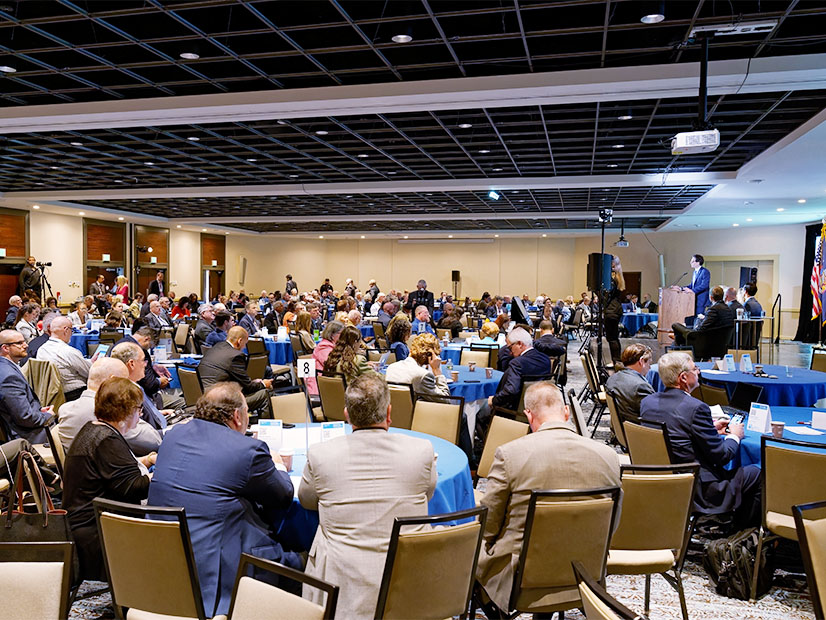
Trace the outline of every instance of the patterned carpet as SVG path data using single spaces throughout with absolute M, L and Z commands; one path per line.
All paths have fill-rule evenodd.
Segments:
M 805 577 L 801 574 L 776 571 L 772 590 L 754 604 L 717 595 L 700 563 L 701 559 L 698 551 L 690 551 L 683 572 L 683 579 L 689 616 L 693 620 L 809 620 L 814 618 Z M 652 578 L 650 620 L 681 619 L 677 592 L 658 575 Z M 642 614 L 644 604 L 644 576 L 608 576 L 607 590 L 632 610 Z M 105 594 L 74 603 L 69 617 L 75 620 L 92 620 L 114 617 L 109 595 Z M 580 343 L 574 341 L 569 344 L 568 388 L 574 388 L 577 394 L 586 381 L 577 351 Z M 604 415 L 596 434 L 597 440 L 608 441 L 610 434 L 608 415 Z M 566 618 L 581 619 L 585 616 L 576 609 L 565 613 Z M 82 591 L 93 590 L 106 584 L 85 582 Z M 795 545 L 789 544 L 783 548 L 788 556 L 797 554 Z M 410 620 L 416 618 L 415 611 L 411 610 Z M 477 612 L 477 619 L 484 619 L 484 614 Z M 531 616 L 523 615 L 519 620 L 527 620 Z M 586 406 L 586 415 L 590 412 Z

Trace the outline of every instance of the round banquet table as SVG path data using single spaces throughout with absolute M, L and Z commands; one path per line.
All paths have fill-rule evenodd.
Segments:
M 435 491 L 428 503 L 428 515 L 436 515 L 469 509 L 475 506 L 471 476 L 466 455 L 457 446 L 438 437 L 403 429 L 391 428 L 389 432 L 404 434 L 425 439 L 431 442 L 435 452 L 438 456 L 436 465 L 438 477 Z M 306 461 L 306 450 L 300 449 L 295 453 L 290 474 L 294 486 L 296 497 L 283 519 L 276 527 L 279 538 L 294 548 L 309 550 L 316 532 L 319 521 L 317 512 L 304 509 L 297 500 L 298 488 Z M 349 425 L 345 425 L 346 432 L 351 433 L 352 429 Z M 297 425 L 295 430 L 302 429 L 304 425 Z M 321 427 L 319 423 L 312 427 Z
M 772 421 L 786 423 L 783 438 L 821 444 L 826 451 L 826 431 L 819 435 L 805 435 L 794 433 L 790 429 L 806 428 L 811 429 L 809 425 L 801 425 L 797 422 L 811 422 L 813 409 L 809 407 L 771 407 L 771 415 Z M 746 430 L 744 438 L 740 441 L 739 459 L 742 466 L 753 464 L 761 465 L 761 440 L 762 434 L 752 431 Z
M 181 389 L 181 386 L 178 373 L 178 364 L 196 368 L 200 362 L 201 356 L 196 357 L 188 355 L 183 355 L 180 359 L 174 361 L 170 360 L 158 363 L 170 372 L 170 382 L 168 386 L 169 389 Z
M 451 395 L 454 396 L 462 396 L 465 400 L 466 404 L 475 401 L 488 398 L 496 393 L 496 389 L 503 374 L 502 372 L 494 370 L 491 378 L 487 380 L 484 368 L 477 367 L 475 371 L 471 372 L 467 366 L 462 366 L 454 365 L 453 370 L 459 373 L 458 381 L 448 383 Z M 449 371 L 443 365 L 442 370 L 446 377 L 450 377 Z
M 292 350 L 289 338 L 282 341 L 270 336 L 264 338 L 264 343 L 267 350 L 270 364 L 277 364 L 282 365 L 292 363 Z
M 88 357 L 87 344 L 90 342 L 99 342 L 99 332 L 96 331 L 87 333 L 75 332 L 72 333 L 69 344 L 81 352 L 84 357 Z
M 737 383 L 741 382 L 764 387 L 759 402 L 773 406 L 810 407 L 819 399 L 826 397 L 826 373 L 795 367 L 789 367 L 793 377 L 786 377 L 785 366 L 771 365 L 763 365 L 764 371 L 770 375 L 775 375 L 777 379 L 758 377 L 737 371 L 719 374 L 702 372 L 701 377 L 702 382 L 726 388 L 730 399 Z M 660 380 L 656 364 L 652 366 L 646 378 L 657 391 L 663 391 L 665 387 Z M 703 372 L 712 368 L 712 362 L 700 362 L 696 364 Z
M 658 314 L 642 313 L 624 313 L 622 319 L 622 323 L 631 335 L 636 334 L 642 327 L 650 322 L 658 320 Z
M 363 324 L 365 323 L 359 325 L 359 329 L 361 333 L 362 338 L 375 337 L 374 330 L 371 324 Z
M 451 343 L 447 345 L 440 345 L 441 349 L 440 355 L 441 359 L 452 362 L 454 365 L 458 365 L 460 361 L 462 347 L 468 345 L 457 343 Z

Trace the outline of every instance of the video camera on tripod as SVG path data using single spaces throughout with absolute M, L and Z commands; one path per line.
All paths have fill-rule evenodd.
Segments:
M 37 262 L 35 263 L 37 267 L 50 267 L 54 264 L 51 262 Z

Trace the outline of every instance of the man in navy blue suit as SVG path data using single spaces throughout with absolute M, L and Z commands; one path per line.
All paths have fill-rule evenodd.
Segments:
M 248 407 L 239 387 L 231 383 L 216 383 L 198 400 L 193 420 L 170 429 L 160 447 L 148 501 L 155 506 L 183 506 L 186 511 L 206 616 L 228 613 L 240 555 L 244 552 L 302 570 L 304 563 L 297 553 L 284 550 L 272 531 L 272 526 L 292 504 L 294 492 L 287 470 L 278 454 L 271 454 L 265 442 L 244 435 L 248 424 Z
M 0 334 L 0 422 L 9 440 L 22 438 L 34 443 L 42 443 L 48 441 L 48 432 L 45 426 L 55 418 L 52 407 L 41 407 L 40 402 L 23 375 L 18 362 L 26 357 L 27 345 L 22 335 L 17 330 L 2 330 Z
M 743 425 L 725 420 L 712 421 L 709 406 L 689 395 L 699 384 L 699 370 L 689 355 L 675 351 L 658 358 L 658 369 L 661 380 L 667 388 L 664 392 L 651 394 L 641 401 L 640 409 L 642 422 L 660 422 L 665 423 L 672 451 L 672 460 L 676 463 L 698 462 L 700 466 L 700 478 L 694 509 L 705 514 L 718 514 L 734 511 L 736 526 L 741 527 L 758 524 L 760 519 L 760 468 L 755 465 L 725 469 L 726 465 L 738 454 L 740 442 L 744 435 Z
M 691 256 L 690 265 L 693 270 L 692 281 L 691 285 L 683 289 L 687 291 L 691 291 L 695 293 L 695 315 L 704 313 L 705 309 L 709 304 L 710 273 L 708 269 L 703 266 L 704 262 L 704 258 L 701 254 L 696 254 Z

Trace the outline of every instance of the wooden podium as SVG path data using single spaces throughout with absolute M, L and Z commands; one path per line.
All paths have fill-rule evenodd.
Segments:
M 684 323 L 686 317 L 695 315 L 695 295 L 692 291 L 676 290 L 669 288 L 659 288 L 659 297 L 658 336 L 658 343 L 665 345 L 672 344 L 673 340 L 668 335 L 673 323 Z

